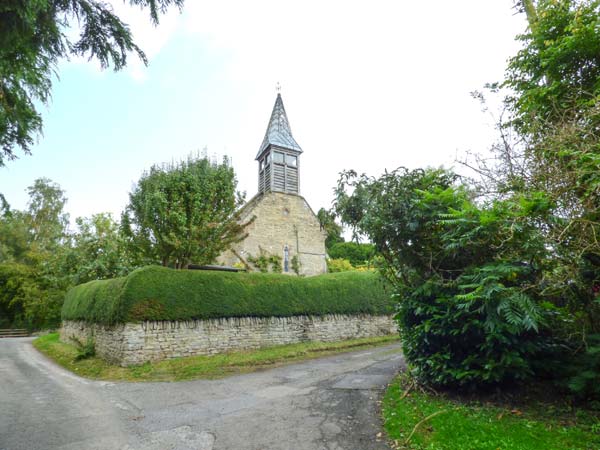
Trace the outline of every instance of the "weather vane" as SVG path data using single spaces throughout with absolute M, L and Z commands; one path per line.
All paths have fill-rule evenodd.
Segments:
M 279 93 L 281 92 L 281 84 L 278 82 L 277 81 L 276 88 L 276 92 Z

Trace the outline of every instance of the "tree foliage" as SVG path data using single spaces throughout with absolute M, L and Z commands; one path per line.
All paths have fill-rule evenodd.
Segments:
M 6 204 L 0 220 L 0 289 L 2 293 L 0 300 L 8 322 L 30 328 L 40 328 L 57 325 L 60 320 L 60 309 L 65 290 L 70 286 L 68 275 L 61 270 L 61 264 L 64 246 L 68 244 L 67 231 L 68 217 L 63 211 L 66 200 L 64 192 L 58 185 L 47 179 L 42 178 L 37 180 L 27 189 L 29 196 L 28 209 L 24 211 L 14 211 Z
M 126 66 L 128 54 L 134 52 L 146 63 L 146 56 L 134 41 L 128 26 L 115 14 L 109 4 L 95 0 L 3 0 L 0 6 L 0 167 L 7 161 L 16 157 L 15 150 L 19 147 L 28 154 L 35 138 L 42 130 L 42 118 L 36 107 L 36 102 L 47 103 L 50 96 L 52 81 L 59 60 L 73 56 L 82 56 L 98 60 L 103 68 L 113 66 L 116 71 Z M 148 9 L 152 23 L 158 24 L 159 15 L 172 5 L 182 8 L 183 0 L 129 0 L 129 4 Z M 69 39 L 69 29 L 78 28 L 79 35 L 76 40 Z
M 582 395 L 599 395 L 595 387 L 600 379 L 597 372 L 600 332 L 600 245 L 597 237 L 600 233 L 600 178 L 597 171 L 600 166 L 600 110 L 598 106 L 600 86 L 600 4 L 597 0 L 519 0 L 516 5 L 527 15 L 528 29 L 517 38 L 523 44 L 519 53 L 509 60 L 504 81 L 491 85 L 492 91 L 504 95 L 505 108 L 498 123 L 500 138 L 494 148 L 492 161 L 480 158 L 470 165 L 482 177 L 479 186 L 488 198 L 501 198 L 511 201 L 543 192 L 549 206 L 534 219 L 548 253 L 538 290 L 550 313 L 551 322 L 545 331 L 553 344 L 545 350 L 545 359 L 538 361 L 539 365 L 553 368 L 550 376 L 570 378 L 566 385 Z
M 322 208 L 321 207 L 317 213 L 317 217 L 319 221 L 321 228 L 325 230 L 327 234 L 325 242 L 326 249 L 329 250 L 333 245 L 344 241 L 342 234 L 342 227 L 336 221 L 335 213 Z
M 328 250 L 328 257 L 335 259 L 343 259 L 349 261 L 353 267 L 369 266 L 376 254 L 375 247 L 373 244 L 366 243 L 346 242 L 340 242 L 333 245 Z
M 539 350 L 540 344 L 537 332 L 543 322 L 543 311 L 539 304 L 538 285 L 541 277 L 546 250 L 535 219 L 550 206 L 543 195 L 476 205 L 472 190 L 460 182 L 454 173 L 438 169 L 416 170 L 399 169 L 377 178 L 358 176 L 353 172 L 343 173 L 336 191 L 335 209 L 358 234 L 366 236 L 373 242 L 385 261 L 383 271 L 395 287 L 398 300 L 398 317 L 405 355 L 415 374 L 423 381 L 442 386 L 477 386 L 530 377 L 533 371 L 529 358 Z
M 91 280 L 107 278 L 125 274 L 131 270 L 133 264 L 126 251 L 123 238 L 119 234 L 118 225 L 109 214 L 97 214 L 88 219 L 77 218 L 78 230 L 72 233 L 68 228 L 68 216 L 64 211 L 66 200 L 64 191 L 55 183 L 47 179 L 36 179 L 27 190 L 29 197 L 27 211 L 12 210 L 5 199 L 0 217 L 0 326 L 20 326 L 32 329 L 51 328 L 60 324 L 60 313 L 65 293 L 72 285 Z
M 159 261 L 180 268 L 192 260 L 201 264 L 210 262 L 229 245 L 244 237 L 245 224 L 238 223 L 238 208 L 243 198 L 236 190 L 236 182 L 233 170 L 225 160 L 222 164 L 214 164 L 205 159 L 190 159 L 181 163 L 153 168 L 143 176 L 131 196 L 131 201 L 120 224 L 108 213 L 95 214 L 88 218 L 76 218 L 76 230 L 69 229 L 69 219 L 64 209 L 67 200 L 64 192 L 56 183 L 44 178 L 38 179 L 27 189 L 29 200 L 26 211 L 12 210 L 4 197 L 0 195 L 0 326 L 23 326 L 31 329 L 50 328 L 60 325 L 60 312 L 66 291 L 75 285 L 92 281 L 126 276 L 133 270 L 149 262 Z
M 25 212 L 11 210 L 7 205 L 7 209 L 0 216 L 0 261 L 4 262 L 23 261 L 27 259 L 29 250 L 30 240 L 27 217 Z
M 596 0 L 539 0 L 536 5 L 532 0 L 522 2 L 527 12 L 529 30 L 516 38 L 523 43 L 522 49 L 509 61 L 505 80 L 500 84 L 513 92 L 505 98 L 512 115 L 511 122 L 521 134 L 536 136 L 545 132 L 541 127 L 550 124 L 561 124 L 584 118 L 588 109 L 594 109 L 600 92 L 600 34 L 597 30 L 600 26 L 600 2 Z
M 233 170 L 229 165 L 225 157 L 221 164 L 212 163 L 206 158 L 189 158 L 188 160 L 166 166 L 154 166 L 143 175 L 131 194 L 129 203 L 122 217 L 123 231 L 129 242 L 130 248 L 144 260 L 178 268 L 185 268 L 189 263 L 206 264 L 212 263 L 218 255 L 233 244 L 245 238 L 244 228 L 249 224 L 240 224 L 238 207 L 243 203 L 243 197 L 236 190 L 237 182 Z
M 77 230 L 71 235 L 72 243 L 66 251 L 64 263 L 65 270 L 69 272 L 74 285 L 94 280 L 113 278 L 124 276 L 135 267 L 135 262 L 128 251 L 126 242 L 120 231 L 118 222 L 108 213 L 93 214 L 90 218 L 76 218 Z
M 64 192 L 59 185 L 46 178 L 36 179 L 33 185 L 27 188 L 29 198 L 27 216 L 29 233 L 30 233 L 31 244 L 42 251 L 51 252 L 61 244 L 66 234 L 69 218 L 64 209 L 67 199 Z
M 488 195 L 507 198 L 542 191 L 553 205 L 539 221 L 548 247 L 553 251 L 553 267 L 545 275 L 545 295 L 559 306 L 566 306 L 578 324 L 568 333 L 584 338 L 586 334 L 600 332 L 600 309 L 594 289 L 600 282 L 600 244 L 597 237 L 600 233 L 600 175 L 600 110 L 598 106 L 600 91 L 600 4 L 597 0 L 571 0 L 563 1 L 543 0 L 536 2 L 523 0 L 520 4 L 527 13 L 529 28 L 517 38 L 524 44 L 516 56 L 510 59 L 504 81 L 493 85 L 493 89 L 505 89 L 505 110 L 498 125 L 502 138 L 495 148 L 496 164 L 476 164 L 476 171 L 483 176 L 485 191 Z

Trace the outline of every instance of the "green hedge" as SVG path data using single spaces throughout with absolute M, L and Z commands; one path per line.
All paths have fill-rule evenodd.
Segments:
M 139 269 L 124 278 L 90 282 L 73 288 L 67 293 L 62 311 L 62 320 L 82 320 L 105 324 L 109 324 L 147 320 L 182 320 L 233 317 L 254 317 L 367 313 L 374 314 L 391 314 L 394 310 L 389 291 L 377 274 L 366 272 L 352 272 L 329 274 L 305 278 L 283 275 L 255 273 L 233 273 L 210 271 L 175 270 L 161 267 L 152 266 Z

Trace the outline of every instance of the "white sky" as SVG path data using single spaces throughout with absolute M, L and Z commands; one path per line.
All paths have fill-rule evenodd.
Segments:
M 374 175 L 402 166 L 410 167 L 452 165 L 457 153 L 486 150 L 495 138 L 492 122 L 469 93 L 502 78 L 507 59 L 519 49 L 513 37 L 525 29 L 525 17 L 515 14 L 511 0 L 480 0 L 411 2 L 375 0 L 367 2 L 330 0 L 294 2 L 288 1 L 187 0 L 182 15 L 173 9 L 155 30 L 144 12 L 132 10 L 114 2 L 130 24 L 137 42 L 151 58 L 147 68 L 133 59 L 125 73 L 99 72 L 96 64 L 75 60 L 61 65 L 53 101 L 45 110 L 45 134 L 31 156 L 24 156 L 0 170 L 0 188 L 14 208 L 26 208 L 25 188 L 41 175 L 53 179 L 67 191 L 67 210 L 73 218 L 109 210 L 118 216 L 125 205 L 130 187 L 151 164 L 180 158 L 207 145 L 209 153 L 231 155 L 241 188 L 249 199 L 257 190 L 257 163 L 253 160 L 261 143 L 275 98 L 277 81 L 281 83 L 283 98 L 295 139 L 304 150 L 301 162 L 301 190 L 315 211 L 330 206 L 338 173 L 346 168 Z M 145 127 L 130 126 L 127 118 L 116 128 L 103 110 L 108 107 L 134 117 L 152 112 L 156 120 Z M 84 106 L 76 88 L 97 92 L 110 84 L 112 95 L 102 104 L 91 95 Z M 83 113 L 89 116 L 89 132 L 70 135 L 67 123 L 76 123 Z M 131 101 L 121 92 L 133 92 L 152 103 Z M 108 152 L 98 151 L 93 144 L 101 142 Z

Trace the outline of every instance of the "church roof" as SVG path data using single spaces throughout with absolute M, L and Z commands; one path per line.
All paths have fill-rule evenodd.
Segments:
M 282 99 L 281 94 L 278 93 L 265 136 L 256 157 L 256 160 L 269 145 L 273 145 L 296 151 L 300 153 L 303 151 L 293 137 Z

